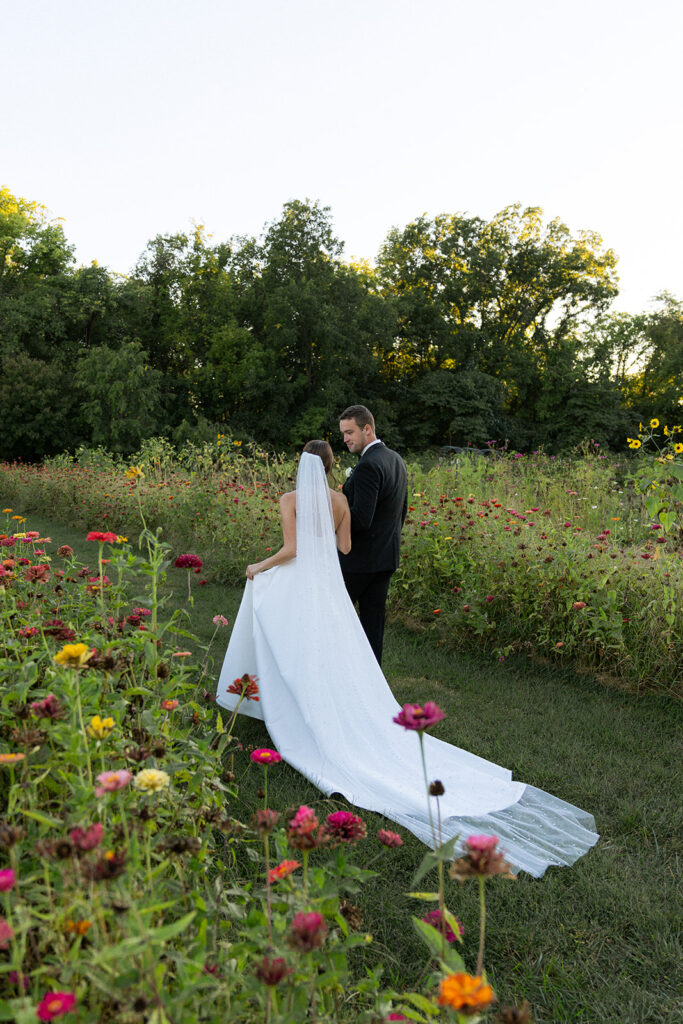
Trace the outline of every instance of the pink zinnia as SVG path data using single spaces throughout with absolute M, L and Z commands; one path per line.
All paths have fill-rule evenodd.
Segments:
M 86 541 L 96 541 L 102 543 L 108 543 L 112 544 L 118 541 L 117 535 L 111 532 L 91 532 L 86 536 Z
M 328 930 L 323 916 L 316 912 L 299 912 L 293 920 L 288 940 L 292 947 L 302 952 L 307 952 L 322 945 Z
M 178 706 L 180 702 L 176 699 L 166 699 L 161 702 L 161 707 L 163 710 L 170 711 L 175 710 Z
M 318 820 L 313 809 L 305 805 L 301 805 L 295 815 L 294 818 L 290 820 L 289 825 L 290 831 L 300 835 L 309 833 L 315 830 L 318 825 Z
M 268 748 L 258 748 L 251 752 L 250 758 L 252 762 L 264 765 L 272 764 L 280 762 L 282 759 L 280 754 L 275 750 Z
M 74 994 L 69 992 L 47 992 L 43 999 L 37 1007 L 37 1016 L 40 1021 L 50 1021 L 57 1017 L 67 1013 L 72 1010 L 76 1003 L 76 999 Z
M 399 847 L 403 845 L 402 837 L 398 834 L 390 830 L 380 829 L 377 834 L 377 837 L 381 844 L 389 848 Z
M 0 949 L 7 949 L 9 941 L 14 937 L 14 931 L 12 927 L 4 918 L 0 918 Z
M 366 827 L 361 818 L 350 812 L 344 811 L 339 811 L 328 815 L 324 827 L 325 836 L 338 843 L 354 843 L 366 837 Z
M 427 702 L 423 705 L 417 704 L 405 704 L 397 716 L 393 718 L 393 721 L 408 730 L 422 731 L 432 726 L 446 716 L 434 702 Z
M 221 614 L 218 614 L 213 617 L 213 622 L 216 626 L 220 626 L 224 627 L 228 626 L 229 623 L 227 618 Z
M 95 796 L 100 797 L 107 793 L 119 790 L 125 787 L 131 781 L 133 777 L 132 773 L 125 769 L 116 771 L 104 772 L 97 776 L 97 781 L 101 784 L 95 790 Z
M 16 872 L 12 869 L 7 869 L 3 870 L 0 870 L 0 892 L 6 892 L 12 889 L 16 883 Z
M 474 851 L 483 852 L 493 850 L 499 842 L 498 837 L 491 835 L 472 835 L 467 838 L 465 842 L 469 850 Z
M 174 562 L 174 566 L 180 568 L 189 568 L 200 569 L 203 564 L 201 559 L 195 554 L 188 553 L 179 555 Z
M 79 849 L 85 851 L 95 849 L 102 841 L 104 830 L 102 824 L 96 823 L 85 829 L 78 827 L 70 831 L 70 837 L 75 846 Z

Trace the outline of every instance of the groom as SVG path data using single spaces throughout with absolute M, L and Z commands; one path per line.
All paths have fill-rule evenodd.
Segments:
M 374 418 L 365 406 L 356 405 L 346 408 L 339 419 L 344 442 L 350 452 L 359 455 L 359 461 L 342 488 L 350 506 L 352 546 L 350 554 L 339 556 L 344 581 L 351 600 L 358 603 L 360 620 L 377 660 L 381 664 L 387 594 L 391 577 L 400 562 L 400 535 L 407 511 L 407 477 L 405 464 L 400 456 L 376 437 Z

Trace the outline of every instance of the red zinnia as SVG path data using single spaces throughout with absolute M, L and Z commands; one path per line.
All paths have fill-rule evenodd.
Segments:
M 271 884 L 276 881 L 286 878 L 300 866 L 300 861 L 285 859 L 278 865 L 269 871 L 269 881 Z
M 112 544 L 117 542 L 118 538 L 117 535 L 111 532 L 104 532 L 92 531 L 86 536 L 86 541 L 96 541 L 102 543 L 108 543 Z
M 180 568 L 186 568 L 201 569 L 203 564 L 201 559 L 195 554 L 188 553 L 179 555 L 174 562 L 174 566 Z

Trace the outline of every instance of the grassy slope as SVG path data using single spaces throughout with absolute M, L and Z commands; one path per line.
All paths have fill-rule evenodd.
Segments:
M 487 967 L 501 1002 L 529 998 L 537 1024 L 574 1021 L 673 1024 L 683 1018 L 683 1006 L 675 1001 L 680 963 L 681 753 L 681 706 L 655 695 L 637 699 L 572 672 L 516 660 L 498 665 L 451 654 L 395 625 L 388 630 L 385 673 L 399 702 L 435 699 L 449 715 L 434 731 L 442 738 L 512 768 L 514 775 L 593 812 L 602 837 L 599 845 L 571 869 L 551 869 L 540 882 L 523 875 L 514 883 L 495 880 L 488 888 Z M 387 980 L 399 986 L 416 982 L 425 957 L 408 924 L 409 913 L 421 910 L 404 897 L 425 847 L 408 836 L 405 845 L 390 858 L 378 861 L 380 876 L 367 886 L 360 900 L 365 928 L 376 937 L 369 955 L 384 963 Z M 194 586 L 189 628 L 206 644 L 215 630 L 211 618 L 220 611 L 233 622 L 241 592 L 211 584 Z M 338 807 L 285 765 L 269 776 L 270 805 L 283 808 L 308 801 L 325 814 Z M 475 886 L 449 883 L 448 904 L 466 925 L 466 961 L 472 970 L 476 954 L 477 904 Z M 33 515 L 28 528 L 40 529 L 57 543 L 70 542 L 82 559 L 94 561 L 95 545 L 85 543 L 83 533 Z M 245 773 L 239 805 L 231 813 L 246 819 L 257 798 L 258 774 L 246 772 L 247 754 L 235 769 Z M 244 744 L 267 744 L 267 733 L 259 723 L 244 719 L 237 729 Z M 178 571 L 168 582 L 169 605 L 186 607 L 186 573 Z M 213 645 L 214 671 L 218 670 L 229 632 L 220 630 Z M 370 835 L 384 823 L 379 817 L 364 813 Z M 369 839 L 359 853 L 376 848 Z

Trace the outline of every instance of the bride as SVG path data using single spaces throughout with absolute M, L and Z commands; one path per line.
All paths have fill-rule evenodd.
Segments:
M 350 550 L 350 514 L 345 495 L 328 488 L 326 477 L 334 461 L 328 442 L 312 441 L 305 446 L 298 468 L 296 491 L 281 496 L 283 546 L 275 555 L 248 567 L 246 588 L 220 674 L 216 702 L 233 711 L 240 697 L 227 689 L 247 672 L 259 678 L 260 702 L 243 701 L 238 711 L 263 720 L 281 756 L 326 794 L 339 793 L 354 805 L 391 818 L 431 846 L 432 838 L 416 737 L 391 721 L 400 711 L 369 644 L 343 582 L 337 552 Z M 474 833 L 496 834 L 509 863 L 539 878 L 549 865 L 570 865 L 598 841 L 593 816 L 537 788 L 513 780 L 510 771 L 426 734 L 423 747 L 430 779 L 440 779 L 446 791 L 440 798 L 442 840 Z

